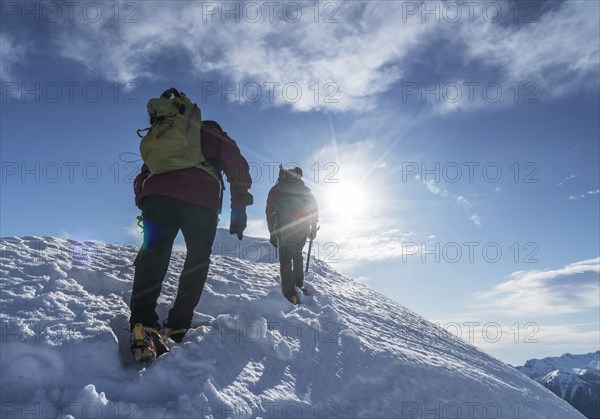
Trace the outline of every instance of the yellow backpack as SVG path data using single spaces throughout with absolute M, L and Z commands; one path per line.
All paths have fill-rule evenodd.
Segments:
M 150 99 L 147 105 L 147 109 L 152 127 L 136 131 L 142 139 L 140 143 L 140 152 L 143 160 L 150 171 L 150 176 L 167 172 L 195 167 L 201 168 L 221 183 L 218 168 L 206 160 L 201 149 L 201 131 L 202 121 L 200 108 L 183 93 L 173 88 L 167 90 L 158 98 Z M 141 135 L 145 130 L 147 135 Z

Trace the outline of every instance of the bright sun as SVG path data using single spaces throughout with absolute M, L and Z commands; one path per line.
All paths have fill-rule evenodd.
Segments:
M 327 192 L 327 209 L 337 220 L 344 221 L 351 221 L 366 215 L 368 197 L 366 192 L 360 183 L 353 183 L 347 181 L 328 185 Z

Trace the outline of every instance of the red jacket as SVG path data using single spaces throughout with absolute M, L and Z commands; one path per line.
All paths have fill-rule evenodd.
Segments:
M 271 234 L 275 233 L 279 236 L 281 232 L 297 236 L 307 235 L 310 227 L 316 228 L 318 220 L 318 209 L 316 200 L 308 187 L 299 179 L 290 180 L 286 178 L 282 178 L 278 182 L 269 192 L 267 200 L 266 214 L 268 229 Z M 272 214 L 277 213 L 275 217 Z
M 141 209 L 140 202 L 143 197 L 153 195 L 162 195 L 184 200 L 203 207 L 217 211 L 221 209 L 221 187 L 218 181 L 203 170 L 196 167 L 153 175 L 144 183 L 150 171 L 144 164 L 140 173 L 134 181 L 135 203 Z M 248 192 L 252 183 L 248 163 L 242 155 L 236 143 L 225 133 L 215 128 L 202 125 L 202 153 L 207 161 L 217 164 L 224 173 L 230 186 L 231 208 L 242 209 L 253 203 L 253 196 Z

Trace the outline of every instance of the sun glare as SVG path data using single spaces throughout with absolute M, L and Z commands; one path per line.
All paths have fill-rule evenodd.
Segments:
M 334 184 L 330 184 L 327 193 L 327 206 L 326 210 L 339 221 L 351 221 L 362 217 L 366 215 L 368 195 L 363 186 L 358 183 L 344 182 Z

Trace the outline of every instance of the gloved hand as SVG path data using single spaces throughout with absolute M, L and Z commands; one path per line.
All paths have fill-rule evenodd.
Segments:
M 243 236 L 243 232 L 247 225 L 247 216 L 245 208 L 239 209 L 231 208 L 231 215 L 230 226 L 229 230 L 230 234 L 237 234 L 239 240 L 242 240 Z
M 273 233 L 271 233 L 270 238 L 270 242 L 276 249 L 278 246 L 278 241 L 277 236 Z
M 309 231 L 309 236 L 307 237 L 311 240 L 317 239 L 316 238 L 318 228 L 316 227 L 311 227 Z

